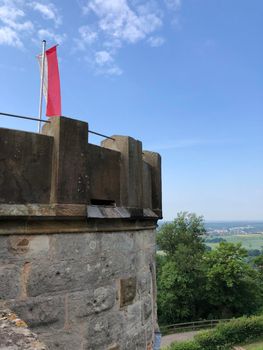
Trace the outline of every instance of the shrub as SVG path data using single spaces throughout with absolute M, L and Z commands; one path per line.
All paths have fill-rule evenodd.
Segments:
M 263 330 L 263 316 L 254 316 L 252 317 L 243 317 L 236 319 L 234 319 L 227 323 L 220 323 L 215 329 L 207 331 L 203 331 L 195 336 L 193 341 L 189 342 L 176 343 L 172 344 L 169 350 L 229 350 L 234 345 L 252 341 L 255 340 L 261 336 L 262 338 Z
M 198 345 L 196 341 L 186 341 L 188 342 L 175 343 L 170 346 L 167 350 L 202 350 L 202 348 Z

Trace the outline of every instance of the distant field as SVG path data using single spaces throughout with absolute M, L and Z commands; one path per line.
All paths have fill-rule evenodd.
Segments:
M 256 249 L 260 250 L 263 249 L 263 234 L 249 234 L 243 235 L 239 234 L 241 235 L 232 235 L 220 236 L 228 242 L 237 243 L 241 242 L 244 248 L 248 249 L 249 250 Z M 212 249 L 216 247 L 219 243 L 205 243 L 212 248 Z

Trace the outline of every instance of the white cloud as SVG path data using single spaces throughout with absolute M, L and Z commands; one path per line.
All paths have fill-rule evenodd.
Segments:
M 163 45 L 165 41 L 166 40 L 162 37 L 158 36 L 151 36 L 150 38 L 149 36 L 148 42 L 151 47 L 158 47 Z
M 54 21 L 55 25 L 57 26 L 61 24 L 62 23 L 62 19 L 60 15 L 59 14 L 57 9 L 53 3 L 49 3 L 45 4 L 40 2 L 32 2 L 32 3 L 28 5 L 31 6 L 34 10 L 39 12 L 42 16 L 45 19 Z
M 94 42 L 98 38 L 98 34 L 94 31 L 92 31 L 90 27 L 87 25 L 79 28 L 79 31 L 81 38 L 85 43 L 90 44 Z
M 178 10 L 180 8 L 181 4 L 181 0 L 165 0 L 165 3 L 168 9 L 174 10 Z
M 37 35 L 38 33 L 38 38 L 41 40 L 50 40 L 54 41 L 54 43 L 60 44 L 66 40 L 66 35 L 64 34 L 57 34 L 52 31 L 53 30 L 47 29 L 39 29 Z
M 31 37 L 33 42 L 36 42 L 36 37 L 41 38 L 46 38 L 54 41 L 60 43 L 64 41 L 66 37 L 65 34 L 58 34 L 55 28 L 62 23 L 61 17 L 57 9 L 53 3 L 37 1 L 30 2 L 26 0 L 0 0 L 0 33 L 1 37 L 0 41 L 0 45 L 3 44 L 23 49 L 25 40 Z M 42 24 L 33 16 L 32 16 L 35 11 L 39 12 L 45 20 L 51 20 L 51 27 L 47 29 L 41 29 Z
M 122 70 L 116 65 L 115 60 L 117 54 L 120 48 L 130 44 L 135 44 L 140 41 L 145 40 L 152 46 L 160 46 L 165 40 L 159 36 L 155 36 L 154 33 L 161 29 L 163 23 L 162 12 L 159 6 L 155 0 L 85 0 L 84 6 L 82 6 L 82 11 L 84 15 L 88 16 L 89 26 L 83 26 L 79 28 L 79 38 L 75 39 L 78 49 L 88 49 L 90 57 L 88 61 L 97 66 L 101 72 L 102 65 L 106 74 L 114 74 L 118 75 L 122 74 Z M 91 51 L 91 47 L 94 47 L 95 53 Z
M 106 51 L 100 51 L 95 53 L 95 61 L 97 64 L 101 66 L 113 62 L 113 59 L 110 53 Z
M 6 2 L 6 4 L 2 6 L 0 6 L 0 20 L 6 25 L 14 30 L 21 31 L 30 31 L 33 29 L 33 25 L 31 21 L 24 21 L 20 22 L 25 16 L 25 14 L 23 10 L 17 8 L 12 2 Z
M 0 27 L 0 45 L 3 44 L 19 48 L 22 48 L 23 46 L 22 42 L 16 32 L 11 28 L 10 27 L 4 26 L 5 27 Z
M 140 8 L 134 9 L 129 5 L 127 0 L 89 0 L 87 3 L 85 8 L 96 15 L 98 19 L 98 28 L 106 35 L 114 39 L 118 39 L 130 43 L 134 43 L 145 38 L 150 33 L 161 27 L 162 21 L 160 17 L 156 13 L 147 11 L 139 11 Z
M 93 60 L 93 64 L 95 69 L 96 74 L 111 75 L 120 75 L 122 74 L 122 70 L 117 66 L 111 53 L 107 51 L 103 50 L 104 51 L 99 51 L 95 52 Z

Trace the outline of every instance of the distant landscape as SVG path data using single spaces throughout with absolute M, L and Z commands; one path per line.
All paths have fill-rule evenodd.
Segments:
M 207 231 L 207 235 L 205 239 L 205 244 L 213 249 L 221 242 L 224 241 L 235 243 L 242 243 L 242 246 L 248 250 L 251 251 L 252 255 L 256 255 L 263 250 L 263 221 L 222 221 L 218 222 L 205 222 L 205 227 Z M 163 225 L 164 221 L 159 222 L 160 227 Z
M 225 241 L 235 243 L 242 243 L 243 247 L 250 251 L 254 251 L 253 255 L 257 255 L 257 251 L 263 251 L 263 222 L 243 221 L 234 221 L 232 222 L 206 222 L 205 225 L 207 231 L 206 244 L 213 249 L 222 241 Z

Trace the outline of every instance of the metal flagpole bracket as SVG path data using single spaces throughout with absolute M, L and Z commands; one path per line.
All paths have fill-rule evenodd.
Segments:
M 38 130 L 39 134 L 41 130 L 42 114 L 42 110 L 43 92 L 44 81 L 45 67 L 45 58 L 46 44 L 46 40 L 43 40 L 42 43 L 42 49 L 41 66 L 41 72 L 40 89 L 40 93 L 39 108 L 39 112 L 38 117 L 39 115 Z

